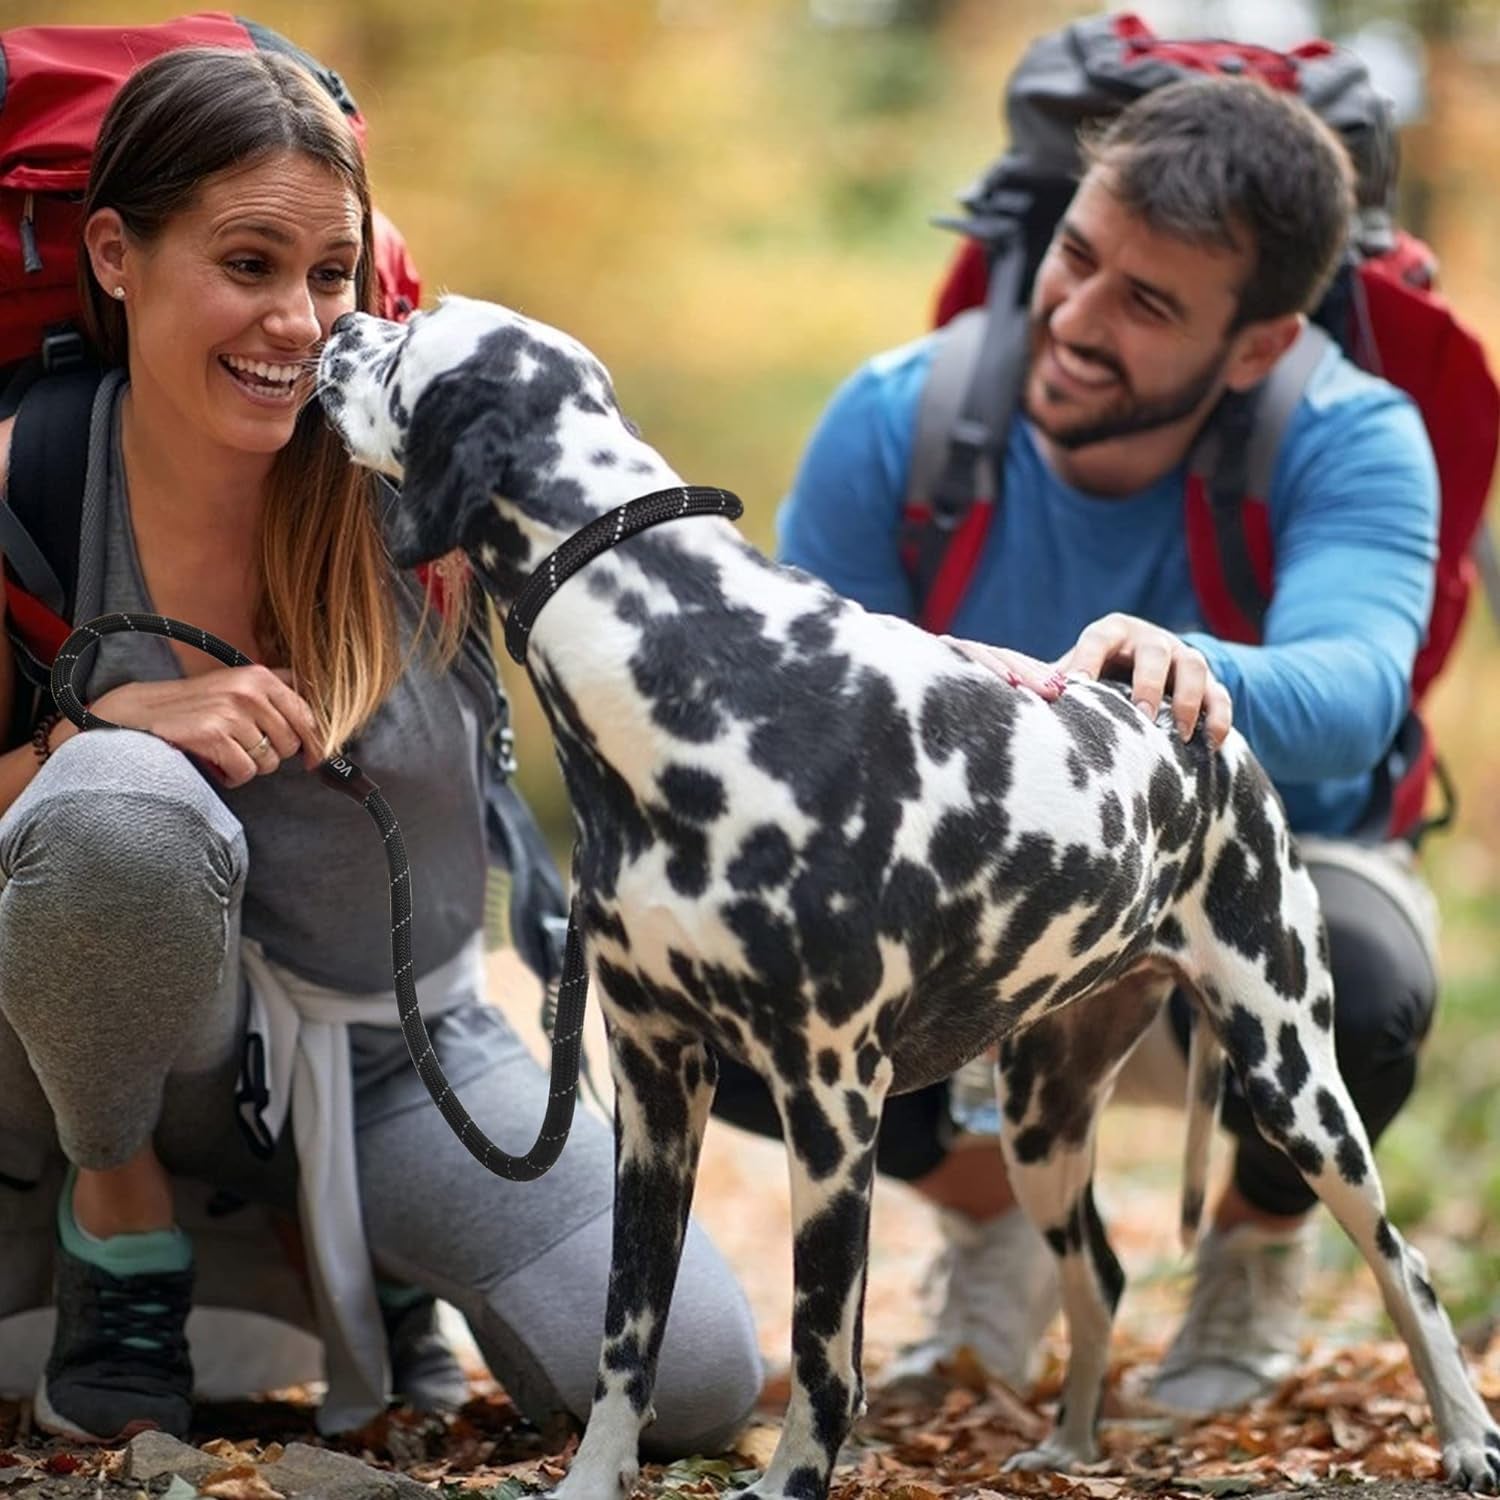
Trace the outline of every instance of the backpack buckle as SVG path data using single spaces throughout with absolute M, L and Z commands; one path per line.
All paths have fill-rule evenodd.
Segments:
M 71 325 L 63 324 L 48 329 L 43 335 L 41 343 L 41 358 L 44 371 L 48 374 L 57 374 L 84 367 L 87 361 L 86 347 L 81 333 Z

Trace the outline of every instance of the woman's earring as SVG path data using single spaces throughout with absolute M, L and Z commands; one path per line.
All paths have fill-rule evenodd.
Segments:
M 123 300 L 126 296 L 126 290 L 122 285 L 118 285 L 113 288 L 112 294 L 116 299 Z

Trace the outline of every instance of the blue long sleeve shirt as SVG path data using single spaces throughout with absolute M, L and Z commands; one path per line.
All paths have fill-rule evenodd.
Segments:
M 1429 618 L 1437 547 L 1438 481 L 1428 439 L 1416 408 L 1394 387 L 1362 372 L 1332 348 L 1316 368 L 1286 430 L 1267 497 L 1274 554 L 1273 596 L 1258 647 L 1225 642 L 1207 634 L 1189 571 L 1184 522 L 1185 471 L 1180 468 L 1134 496 L 1100 498 L 1071 488 L 1048 468 L 1028 422 L 1019 413 L 1007 433 L 1002 500 L 951 632 L 1053 660 L 1070 648 L 1085 625 L 1114 610 L 1149 620 L 1191 641 L 1232 696 L 1235 720 L 1283 796 L 1294 830 L 1335 835 L 1353 830 L 1369 802 L 1372 775 L 1408 708 L 1410 670 Z M 896 550 L 920 395 L 935 348 L 931 335 L 869 361 L 842 386 L 819 423 L 778 520 L 779 554 L 871 610 L 914 618 L 913 592 Z

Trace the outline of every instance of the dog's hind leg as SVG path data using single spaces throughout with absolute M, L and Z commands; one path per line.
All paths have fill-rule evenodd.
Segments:
M 1003 1121 L 1001 1138 L 1016 1198 L 1045 1237 L 1057 1260 L 1070 1344 L 1068 1371 L 1055 1429 L 1040 1446 L 1012 1457 L 1007 1469 L 1064 1471 L 1097 1458 L 1095 1431 L 1102 1386 L 1107 1371 L 1113 1316 L 1124 1286 L 1124 1273 L 1110 1246 L 1094 1200 L 1092 1185 L 1096 1121 L 1121 1066 L 1161 1005 L 1168 983 L 1158 974 L 1137 975 L 1040 1020 L 1002 1045 L 997 1078 Z
M 821 1075 L 794 1089 L 783 1080 L 775 1090 L 787 1140 L 794 1236 L 794 1279 L 792 1392 L 778 1445 L 764 1476 L 744 1494 L 744 1500 L 823 1500 L 840 1449 L 864 1403 L 860 1361 L 868 1256 L 869 1216 L 877 1131 L 891 1072 L 888 1060 L 875 1066 L 873 1083 L 865 1083 L 850 1059 L 831 1084 Z
M 1191 945 L 1203 968 L 1193 981 L 1238 1076 L 1258 1129 L 1285 1152 L 1353 1240 L 1373 1270 L 1387 1309 L 1406 1344 L 1430 1400 L 1449 1479 L 1464 1488 L 1500 1490 L 1500 1433 L 1470 1381 L 1451 1325 L 1434 1291 L 1422 1255 L 1406 1243 L 1385 1217 L 1385 1197 L 1365 1131 L 1338 1071 L 1332 1031 L 1334 997 L 1315 891 L 1307 871 L 1282 847 L 1279 876 L 1282 900 L 1268 908 L 1239 877 L 1249 872 L 1239 843 L 1230 846 L 1210 881 L 1204 937 Z M 1260 856 L 1263 882 L 1266 841 L 1249 841 Z M 1258 930 L 1245 920 L 1259 905 Z
M 586 1430 L 565 1480 L 554 1492 L 555 1500 L 626 1500 L 637 1478 L 639 1433 L 654 1415 L 650 1405 L 659 1355 L 688 1220 L 700 1149 L 717 1077 L 717 1058 L 701 1041 L 627 1029 L 611 1024 L 609 1038 L 615 1093 L 616 1161 L 612 1256 L 599 1376 Z

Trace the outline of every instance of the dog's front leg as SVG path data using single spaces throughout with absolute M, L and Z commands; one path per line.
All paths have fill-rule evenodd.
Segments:
M 717 1078 L 717 1062 L 712 1052 L 697 1040 L 610 1025 L 611 1068 L 615 1086 L 616 1167 L 611 1269 L 599 1375 L 587 1428 L 566 1478 L 554 1493 L 554 1500 L 626 1500 L 637 1478 L 639 1433 L 655 1416 L 650 1404 L 662 1341 L 688 1220 L 700 1149 Z
M 815 1083 L 777 1097 L 788 1145 L 794 1237 L 793 1388 L 780 1440 L 764 1477 L 744 1494 L 747 1500 L 823 1500 L 838 1453 L 865 1401 L 860 1365 L 875 1141 L 890 1064 L 882 1063 L 877 1090 L 855 1086 L 823 1089 Z

